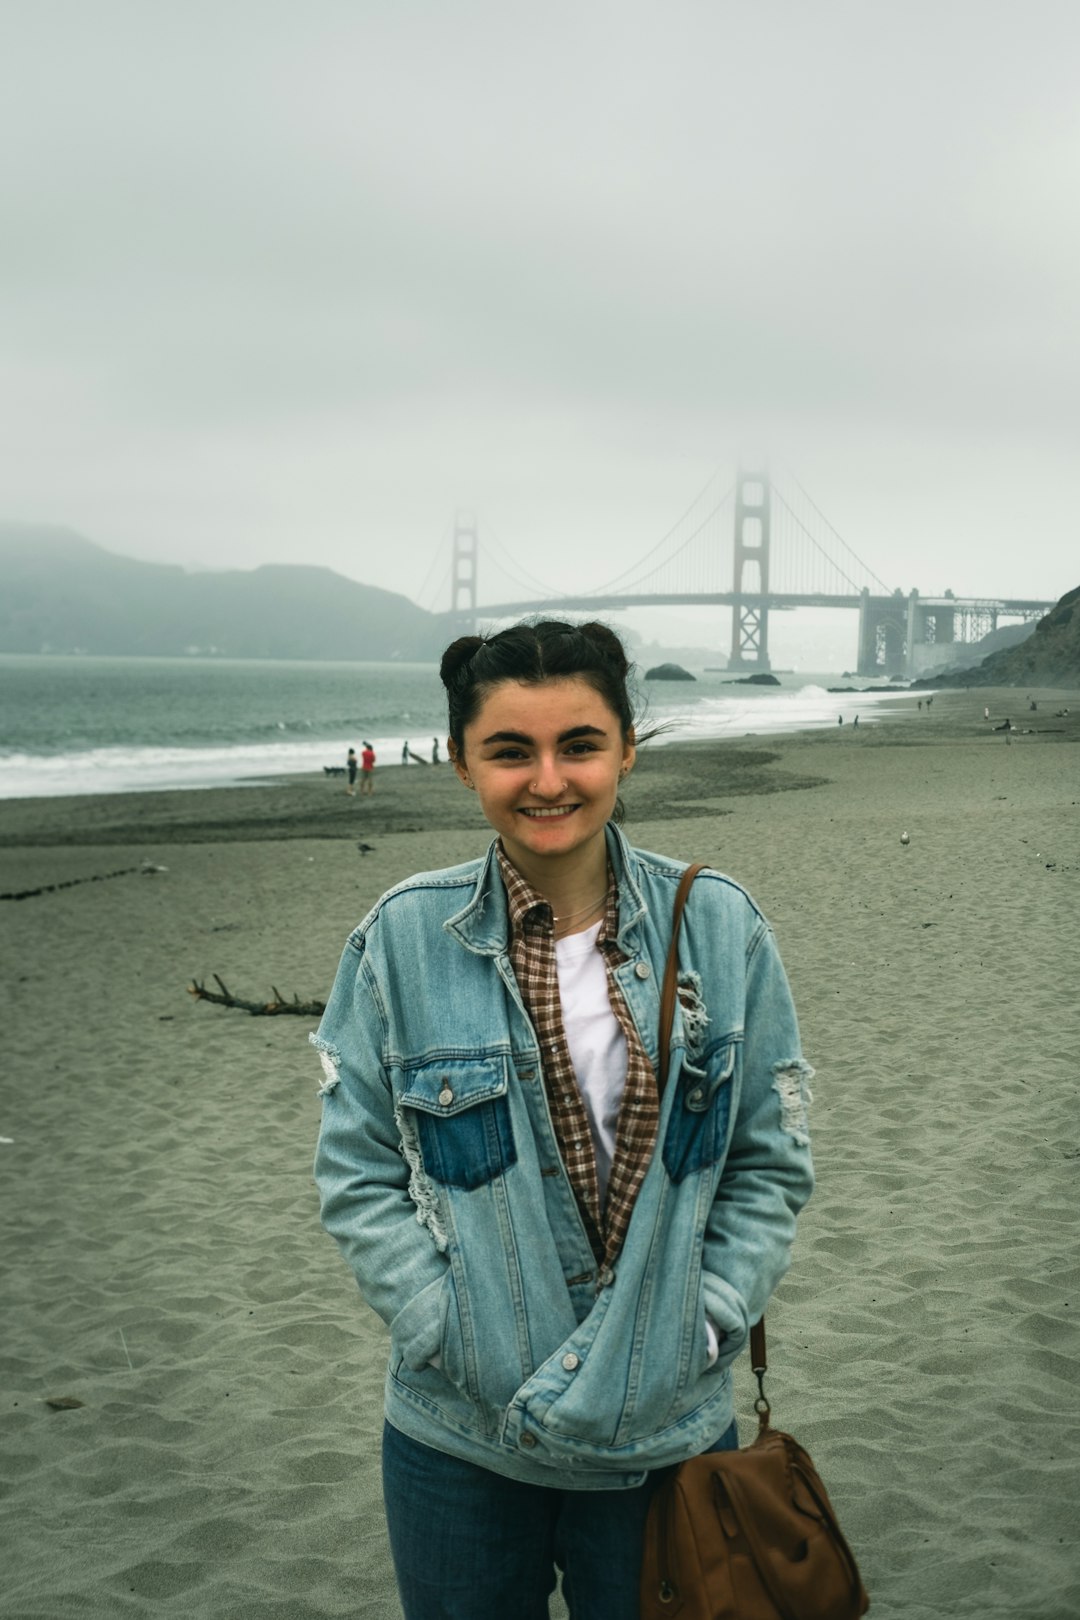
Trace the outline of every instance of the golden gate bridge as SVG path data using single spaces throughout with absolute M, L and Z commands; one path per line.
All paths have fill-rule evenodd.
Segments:
M 442 616 L 458 627 L 534 614 L 606 613 L 646 606 L 710 605 L 730 609 L 730 668 L 737 671 L 768 672 L 770 614 L 808 608 L 850 609 L 858 614 L 856 669 L 861 676 L 914 675 L 941 662 L 944 644 L 978 641 L 1002 620 L 1040 618 L 1054 603 L 1027 599 L 922 595 L 890 586 L 845 541 L 792 473 L 778 479 L 767 468 L 740 467 L 731 485 L 720 494 L 717 472 L 669 531 L 639 559 L 604 584 L 586 592 L 563 592 L 531 577 L 490 534 L 483 543 L 475 516 L 459 512 L 454 522 L 451 561 L 439 591 L 450 581 L 450 606 Z

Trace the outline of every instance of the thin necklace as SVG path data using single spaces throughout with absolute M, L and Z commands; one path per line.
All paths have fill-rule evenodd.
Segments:
M 552 915 L 552 924 L 556 925 L 573 921 L 587 915 L 595 910 L 606 900 L 609 890 L 605 889 L 603 893 L 588 905 L 570 913 L 559 916 Z

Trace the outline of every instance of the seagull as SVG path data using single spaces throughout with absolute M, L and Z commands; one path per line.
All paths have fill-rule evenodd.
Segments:
M 900 839 L 901 844 L 905 846 L 909 845 L 910 841 L 909 833 L 906 830 L 901 833 Z
M 363 856 L 370 852 L 373 852 L 374 846 L 362 841 L 357 843 L 357 848 L 362 857 Z

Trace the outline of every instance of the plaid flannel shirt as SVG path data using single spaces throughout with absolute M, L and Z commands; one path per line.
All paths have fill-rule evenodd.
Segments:
M 613 973 L 627 958 L 616 943 L 618 924 L 618 891 L 609 865 L 607 901 L 597 943 L 605 962 L 610 1007 L 626 1039 L 627 1072 L 617 1125 L 614 1157 L 604 1205 L 601 1209 L 595 1152 L 586 1109 L 577 1083 L 562 1018 L 551 907 L 512 866 L 499 845 L 496 855 L 507 893 L 511 928 L 509 955 L 521 994 L 537 1035 L 549 1109 L 563 1162 L 598 1265 L 610 1265 L 621 1251 L 635 1200 L 653 1153 L 658 1129 L 659 1103 L 655 1074 Z

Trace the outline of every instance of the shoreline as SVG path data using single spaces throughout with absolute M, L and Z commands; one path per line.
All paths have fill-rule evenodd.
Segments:
M 318 741 L 295 731 L 287 741 L 278 732 L 259 743 L 237 739 L 216 747 L 207 742 L 176 745 L 88 743 L 77 751 L 22 752 L 7 733 L 9 752 L 0 755 L 0 800 L 206 790 L 277 782 L 290 776 L 321 778 L 328 767 L 342 768 L 346 746 L 340 729 Z M 842 711 L 850 723 L 861 710 L 862 724 L 873 725 L 878 715 L 888 716 L 906 695 L 891 686 L 834 692 L 813 681 L 798 688 L 746 687 L 741 697 L 715 689 L 702 694 L 701 706 L 666 708 L 661 694 L 641 693 L 641 726 L 645 734 L 654 722 L 675 741 L 708 740 L 744 735 L 792 735 L 803 729 L 827 729 Z M 400 761 L 402 737 L 351 724 L 345 729 L 361 736 L 373 730 L 380 771 L 395 768 Z M 431 763 L 429 744 L 411 750 L 414 765 Z M 432 732 L 441 731 L 441 721 L 433 722 Z M 416 734 L 415 715 L 409 727 Z
M 463 792 L 449 764 L 404 767 L 396 762 L 375 769 L 375 792 L 369 797 L 347 795 L 343 778 L 311 773 L 271 775 L 239 785 L 0 800 L 0 850 L 54 845 L 150 845 L 304 839 L 343 839 L 378 834 L 419 832 L 432 823 L 448 831 L 469 831 L 486 826 L 474 798 Z M 1033 689 L 1040 709 L 1033 715 L 1018 711 L 1015 688 L 942 690 L 933 709 L 918 710 L 915 695 L 901 711 L 867 726 L 819 727 L 789 733 L 767 732 L 688 740 L 661 740 L 643 746 L 622 795 L 630 822 L 707 814 L 724 799 L 819 785 L 822 771 L 831 768 L 832 751 L 901 746 L 926 747 L 1003 744 L 1003 734 L 993 732 L 1000 716 L 1013 715 L 1013 740 L 1064 741 L 1080 729 L 1080 701 L 1067 691 Z M 1055 718 L 1053 710 L 1070 707 L 1066 718 Z M 990 707 L 991 721 L 983 720 L 983 706 Z

